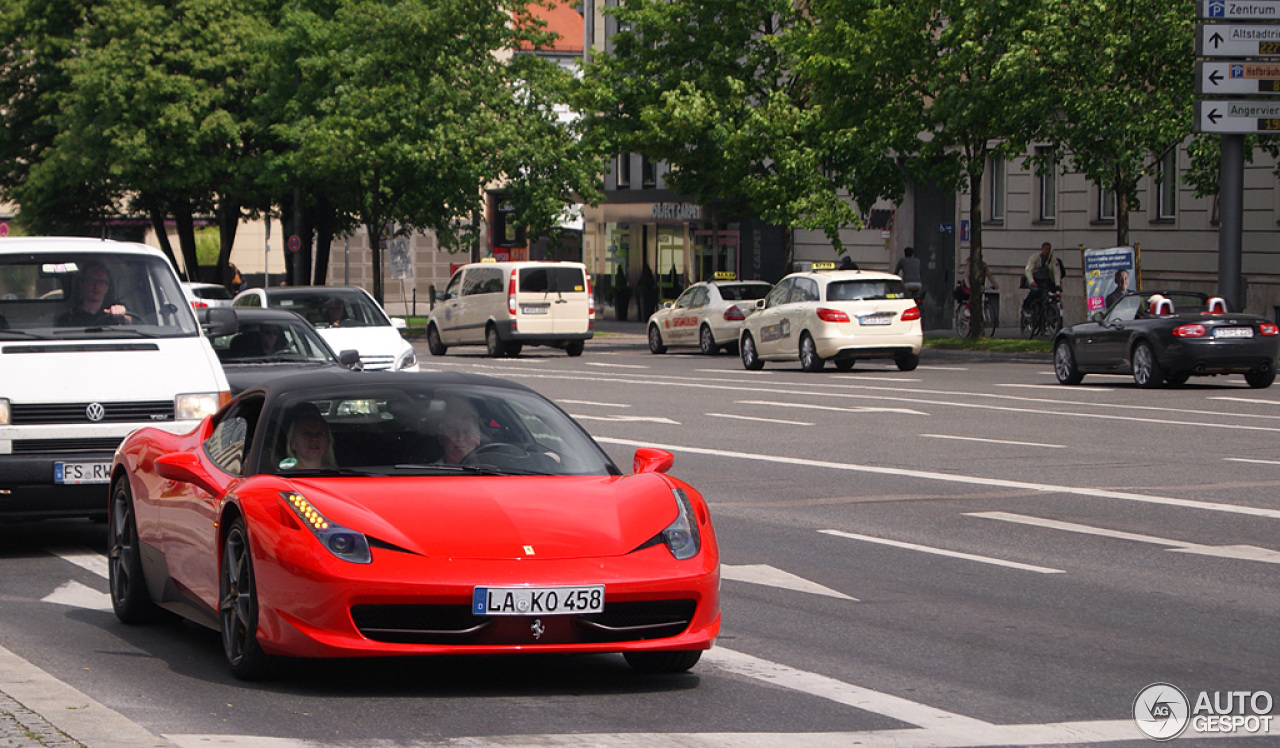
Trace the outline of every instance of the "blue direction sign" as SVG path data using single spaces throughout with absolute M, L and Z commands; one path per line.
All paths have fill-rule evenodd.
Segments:
M 1280 133 L 1280 102 L 1261 100 L 1202 100 L 1195 102 L 1195 128 L 1197 132 L 1237 134 L 1266 133 Z
M 1280 21 L 1280 0 L 1199 0 L 1199 17 L 1205 19 L 1234 20 L 1263 20 Z
M 1232 61 L 1201 61 L 1196 63 L 1197 94 L 1208 95 L 1242 95 L 1246 94 L 1267 95 L 1280 94 L 1280 62 L 1272 63 L 1234 60 Z
M 1257 57 L 1280 56 L 1280 24 L 1231 24 L 1201 24 L 1197 29 L 1195 52 L 1197 56 L 1208 57 Z

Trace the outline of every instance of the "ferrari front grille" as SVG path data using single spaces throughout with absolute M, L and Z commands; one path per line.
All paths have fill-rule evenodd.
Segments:
M 667 600 L 606 603 L 604 611 L 596 614 L 552 616 L 475 616 L 466 605 L 418 605 L 414 604 L 356 605 L 351 608 L 352 619 L 362 635 L 372 640 L 393 643 L 445 645 L 522 645 L 643 641 L 676 636 L 688 628 L 696 610 L 696 602 L 692 600 Z M 540 629 L 536 638 L 529 633 L 535 628 Z M 536 618 L 540 624 L 537 628 L 530 625 Z

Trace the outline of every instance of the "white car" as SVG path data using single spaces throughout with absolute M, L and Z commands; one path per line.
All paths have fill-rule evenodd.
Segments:
M 408 325 L 403 318 L 390 318 L 370 295 L 361 288 L 352 286 L 281 286 L 248 289 L 235 296 L 232 302 L 233 307 L 278 308 L 297 312 L 311 323 L 334 351 L 354 349 L 359 352 L 362 367 L 366 370 L 419 371 L 419 363 L 413 347 L 399 332 Z
M 794 273 L 783 278 L 758 305 L 760 309 L 743 323 L 740 340 L 740 354 L 745 369 L 760 370 L 766 361 L 800 361 L 802 369 L 815 372 L 822 370 L 827 360 L 832 360 L 839 371 L 849 371 L 858 359 L 892 358 L 902 372 L 916 369 L 923 340 L 920 310 L 900 278 L 893 274 L 856 270 L 825 270 L 832 263 L 815 263 L 813 271 Z
M 702 282 L 691 285 L 673 302 L 668 302 L 650 317 L 647 327 L 649 350 L 655 354 L 663 354 L 670 346 L 697 346 L 705 354 L 714 355 L 722 349 L 737 350 L 739 335 L 744 320 L 756 310 L 756 301 L 765 298 L 772 286 L 762 281 L 738 281 L 726 279 Z
M 225 286 L 211 283 L 183 282 L 181 286 L 184 294 L 194 309 L 231 306 L 232 296 Z

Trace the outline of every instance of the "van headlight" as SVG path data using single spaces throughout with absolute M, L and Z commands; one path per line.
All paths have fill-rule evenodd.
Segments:
M 187 393 L 178 395 L 175 399 L 175 420 L 201 420 L 217 411 L 223 401 L 220 393 Z
M 11 412 L 9 399 L 5 398 L 0 398 L 0 425 L 9 425 L 11 422 Z

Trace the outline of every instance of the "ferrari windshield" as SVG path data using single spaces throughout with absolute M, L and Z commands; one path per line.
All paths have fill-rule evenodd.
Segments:
M 525 390 L 458 384 L 438 385 L 408 380 L 394 387 L 349 385 L 329 391 L 308 390 L 276 399 L 266 420 L 261 472 L 282 474 L 365 475 L 457 474 L 514 475 L 603 475 L 619 473 L 607 456 L 575 422 L 546 399 Z
M 200 334 L 194 315 L 167 261 L 161 257 L 134 253 L 97 251 L 56 253 L 44 252 L 0 254 L 0 339 L 19 337 L 29 339 L 182 337 Z

